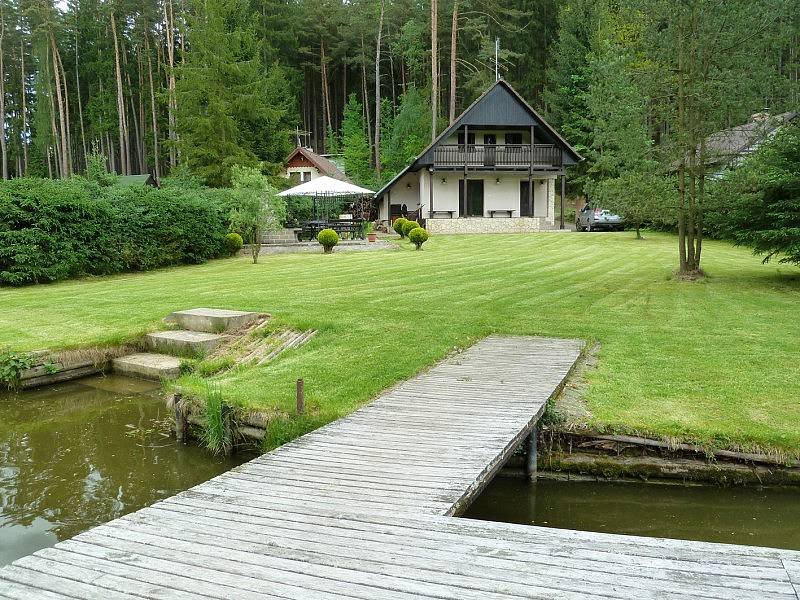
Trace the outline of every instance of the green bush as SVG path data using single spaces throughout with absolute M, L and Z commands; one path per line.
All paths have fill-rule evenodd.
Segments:
M 317 240 L 323 247 L 326 254 L 332 252 L 333 247 L 339 243 L 339 235 L 332 229 L 322 229 L 317 236 Z
M 422 244 L 429 239 L 429 234 L 424 228 L 420 227 L 416 227 L 408 233 L 408 237 L 411 242 L 415 244 L 417 251 L 421 248 Z
M 146 270 L 169 265 L 197 263 L 226 254 L 224 237 L 228 230 L 228 212 L 224 194 L 208 194 L 202 189 L 189 189 L 178 186 L 166 186 L 162 189 L 113 185 L 105 186 L 78 177 L 67 180 L 21 178 L 0 182 L 0 284 L 20 285 L 58 280 L 85 274 L 104 275 L 127 271 Z
M 225 246 L 230 255 L 234 256 L 242 249 L 243 245 L 243 239 L 238 233 L 232 232 L 225 236 Z
M 417 221 L 411 221 L 407 220 L 402 224 L 403 236 L 407 237 L 410 231 L 419 227 L 421 227 Z
M 405 237 L 405 233 L 403 231 L 403 224 L 409 221 L 403 217 L 398 217 L 392 225 L 395 231 L 399 234 L 401 238 Z

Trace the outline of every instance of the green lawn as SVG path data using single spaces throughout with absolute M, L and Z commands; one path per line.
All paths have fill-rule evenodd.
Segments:
M 218 386 L 227 400 L 242 406 L 273 408 L 278 417 L 269 442 L 277 443 L 353 410 L 385 388 L 436 361 L 453 348 L 465 346 L 492 332 L 586 338 L 601 342 L 598 368 L 590 373 L 586 399 L 594 425 L 614 430 L 683 438 L 722 446 L 775 449 L 800 455 L 800 269 L 763 265 L 745 250 L 709 241 L 705 250 L 706 282 L 678 283 L 671 279 L 677 245 L 671 236 L 650 233 L 643 242 L 629 234 L 542 234 L 534 235 L 433 237 L 419 253 L 406 245 L 399 251 L 270 256 L 253 266 L 246 258 L 216 261 L 205 265 L 0 291 L 0 343 L 19 350 L 112 342 L 138 335 L 172 310 L 202 306 L 263 311 L 273 314 L 279 323 L 320 330 L 312 342 L 264 367 L 234 371 L 221 377 Z M 284 416 L 293 408 L 294 380 L 304 376 L 310 415 L 299 421 Z

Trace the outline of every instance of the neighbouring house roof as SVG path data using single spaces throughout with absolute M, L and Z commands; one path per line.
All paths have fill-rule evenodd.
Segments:
M 307 148 L 301 146 L 297 146 L 286 159 L 284 163 L 286 165 L 299 157 L 303 157 L 323 175 L 343 181 L 350 181 L 345 174 L 334 162 L 327 158 L 318 154 Z
M 784 125 L 800 116 L 800 112 L 788 112 L 771 116 L 765 113 L 754 114 L 747 123 L 711 134 L 705 139 L 705 149 L 709 164 L 726 164 L 737 163 L 753 152 L 765 141 L 771 137 Z
M 131 186 L 140 186 L 149 185 L 155 187 L 159 187 L 158 183 L 151 174 L 136 174 L 132 175 L 127 175 L 119 176 L 117 183 L 118 185 Z
M 549 125 L 522 97 L 510 84 L 503 79 L 499 79 L 485 91 L 427 146 L 415 160 L 393 178 L 376 193 L 376 198 L 379 198 L 409 171 L 415 171 L 433 164 L 433 150 L 440 142 L 465 125 L 474 126 L 500 126 L 515 127 L 535 125 L 539 128 L 538 135 L 561 147 L 565 154 L 565 165 L 575 164 L 583 159 L 556 130 Z
M 317 197 L 356 196 L 373 195 L 374 191 L 358 186 L 347 181 L 344 181 L 327 176 L 322 176 L 310 180 L 287 190 L 281 192 L 277 195 L 284 197 L 299 196 Z

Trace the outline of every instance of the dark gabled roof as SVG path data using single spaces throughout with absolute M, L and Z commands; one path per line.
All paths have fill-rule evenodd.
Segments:
M 510 84 L 503 79 L 499 79 L 485 91 L 427 146 L 414 161 L 394 177 L 374 195 L 378 199 L 399 179 L 409 171 L 414 171 L 433 163 L 433 150 L 437 144 L 464 125 L 487 126 L 512 126 L 510 127 L 536 125 L 556 144 L 562 147 L 572 160 L 571 164 L 584 160 L 556 130 L 551 127 L 522 97 Z
M 787 112 L 782 114 L 771 116 L 764 113 L 753 115 L 747 123 L 711 134 L 706 139 L 705 143 L 706 153 L 710 163 L 726 163 L 752 152 L 764 141 L 776 132 L 779 128 L 800 116 L 799 112 Z
M 348 177 L 337 167 L 337 165 L 327 158 L 320 155 L 307 148 L 301 146 L 297 146 L 286 159 L 284 165 L 300 154 L 310 162 L 324 175 L 343 181 L 349 181 Z
M 118 177 L 117 182 L 118 185 L 127 186 L 139 186 L 150 185 L 154 187 L 159 187 L 158 183 L 155 179 L 152 174 L 133 174 L 131 175 L 123 175 Z

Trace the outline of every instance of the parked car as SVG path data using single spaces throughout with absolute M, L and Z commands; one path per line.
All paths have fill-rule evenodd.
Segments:
M 620 231 L 624 229 L 624 220 L 620 216 L 613 213 L 609 210 L 594 207 L 588 204 L 576 214 L 576 230 L 581 231 L 604 230 L 613 230 Z

